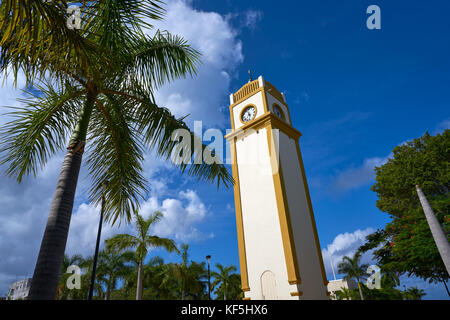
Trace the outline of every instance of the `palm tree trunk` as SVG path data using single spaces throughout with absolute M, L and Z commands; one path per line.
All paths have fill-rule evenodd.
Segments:
M 81 111 L 78 123 L 73 134 L 61 169 L 46 226 L 32 280 L 28 300 L 54 300 L 56 296 L 59 277 L 64 257 L 65 248 L 67 240 L 73 205 L 78 177 L 81 165 L 88 125 L 93 106 L 94 100 L 88 98 Z
M 359 279 L 357 279 L 357 282 L 360 295 L 362 301 L 363 299 L 364 301 L 364 298 L 361 287 Z
M 138 274 L 137 285 L 136 300 L 142 300 L 142 286 L 143 278 L 142 280 L 143 272 L 143 259 L 140 259 L 139 261 Z
M 112 283 L 112 279 L 113 275 L 111 274 L 110 273 L 109 278 L 107 288 L 105 296 L 105 300 L 109 300 L 110 298 L 111 289 Z
M 450 244 L 440 224 L 427 200 L 423 192 L 420 187 L 416 184 L 416 190 L 424 212 L 426 218 L 433 237 L 443 262 L 446 268 L 448 274 L 450 275 Z

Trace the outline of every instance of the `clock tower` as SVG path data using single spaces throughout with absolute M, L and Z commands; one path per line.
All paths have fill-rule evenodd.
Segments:
M 298 140 L 302 134 L 293 127 L 285 96 L 261 76 L 256 80 L 250 81 L 235 93 L 230 95 L 230 111 L 232 130 L 226 137 L 230 144 L 233 177 L 235 181 L 234 191 L 238 242 L 242 288 L 246 300 L 279 299 L 328 299 L 327 282 L 310 197 Z

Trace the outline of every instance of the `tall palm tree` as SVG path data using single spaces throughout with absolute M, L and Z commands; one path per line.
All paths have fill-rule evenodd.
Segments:
M 215 271 L 211 272 L 211 276 L 215 277 L 214 278 L 212 285 L 214 287 L 217 285 L 219 285 L 221 289 L 220 292 L 223 293 L 223 300 L 227 300 L 227 295 L 228 291 L 233 284 L 232 276 L 232 272 L 237 271 L 236 266 L 232 265 L 225 267 L 221 264 L 217 262 L 216 267 L 218 270 L 218 272 Z
M 59 150 L 67 148 L 50 211 L 31 285 L 29 299 L 55 299 L 58 278 L 64 255 L 79 172 L 85 147 L 90 143 L 88 162 L 92 184 L 89 196 L 91 202 L 97 206 L 105 196 L 105 219 L 113 224 L 122 218 L 129 222 L 132 218 L 132 212 L 139 207 L 139 201 L 143 199 L 148 184 L 141 170 L 145 148 L 152 148 L 164 159 L 170 159 L 178 141 L 172 141 L 172 133 L 177 129 L 189 130 L 192 139 L 197 139 L 182 120 L 175 118 L 168 110 L 157 105 L 153 96 L 154 90 L 170 80 L 195 74 L 195 69 L 199 62 L 199 54 L 180 37 L 158 31 L 152 36 L 145 35 L 141 27 L 150 27 L 144 18 L 161 19 L 161 8 L 153 1 L 123 0 L 103 0 L 88 8 L 87 20 L 77 35 L 102 49 L 102 56 L 110 57 L 115 67 L 104 63 L 96 54 L 86 54 L 86 60 L 74 58 L 68 67 L 62 68 L 59 60 L 55 61 L 44 58 L 42 63 L 49 72 L 50 79 L 41 72 L 41 79 L 28 91 L 30 98 L 21 100 L 26 106 L 12 109 L 11 116 L 16 118 L 0 129 L 0 164 L 8 164 L 7 174 L 17 177 L 19 183 L 25 175 L 34 174 Z M 221 182 L 228 186 L 233 180 L 223 164 L 192 164 L 187 171 L 188 163 L 182 162 L 177 164 L 181 171 L 205 180 Z M 16 57 L 11 54 L 7 63 L 22 67 L 30 78 L 41 69 L 35 68 L 22 56 Z M 191 158 L 203 153 L 207 146 L 202 144 L 201 150 L 192 150 Z M 75 57 L 79 52 L 68 46 L 66 56 Z M 12 13 L 20 14 L 19 8 L 27 1 L 20 1 L 19 6 L 13 6 Z M 29 4 L 42 5 L 42 1 L 30 1 Z M 5 9 L 1 14 L 11 14 L 11 10 Z M 19 39 L 23 33 L 16 32 Z M 41 93 L 35 93 L 35 88 L 39 89 Z M 5 32 L 3 38 L 8 38 Z
M 162 213 L 157 211 L 152 214 L 146 219 L 145 219 L 135 211 L 135 227 L 138 235 L 122 234 L 118 234 L 111 238 L 106 240 L 106 246 L 107 250 L 113 250 L 117 252 L 127 249 L 135 249 L 137 260 L 139 261 L 138 270 L 137 283 L 136 300 L 142 300 L 143 269 L 144 261 L 149 250 L 156 247 L 161 247 L 170 252 L 178 251 L 174 241 L 167 238 L 163 238 L 149 234 L 150 227 L 159 221 L 162 217 Z
M 362 291 L 361 284 L 361 280 L 367 279 L 367 272 L 368 264 L 364 264 L 360 265 L 361 256 L 357 251 L 353 258 L 346 256 L 343 257 L 342 262 L 338 264 L 338 273 L 345 274 L 344 279 L 348 280 L 354 278 L 357 282 L 361 300 L 365 300 Z

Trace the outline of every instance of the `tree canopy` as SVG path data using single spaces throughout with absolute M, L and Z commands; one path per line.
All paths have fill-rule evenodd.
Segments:
M 443 281 L 449 278 L 434 241 L 426 220 L 415 189 L 416 184 L 421 187 L 449 239 L 450 221 L 450 196 L 449 192 L 450 182 L 450 130 L 446 130 L 441 134 L 433 136 L 428 133 L 421 137 L 408 142 L 394 148 L 392 156 L 384 165 L 375 168 L 376 176 L 376 182 L 371 189 L 378 195 L 377 206 L 381 211 L 388 213 L 392 220 L 385 227 L 368 236 L 367 243 L 360 248 L 360 252 L 365 252 L 374 248 L 374 255 L 383 271 L 391 271 L 410 276 L 415 276 L 431 282 Z

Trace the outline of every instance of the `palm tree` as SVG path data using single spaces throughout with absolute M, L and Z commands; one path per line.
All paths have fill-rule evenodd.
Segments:
M 176 279 L 181 295 L 181 300 L 196 298 L 201 298 L 205 291 L 207 280 L 206 281 L 207 273 L 205 263 L 189 262 L 189 244 L 182 244 L 180 247 L 180 256 L 182 260 L 181 263 L 169 264 L 166 269 L 164 280 L 165 283 L 170 281 L 170 277 Z
M 341 289 L 336 291 L 335 294 L 336 301 L 337 300 L 351 300 L 352 294 L 352 290 L 348 288 L 344 287 L 341 287 Z
M 216 285 L 220 285 L 219 289 L 215 291 L 217 293 L 220 291 L 221 294 L 223 294 L 223 300 L 226 300 L 228 291 L 233 285 L 232 278 L 232 272 L 237 271 L 236 266 L 232 265 L 225 267 L 219 263 L 216 263 L 216 268 L 220 271 L 216 272 L 215 271 L 211 272 L 211 274 L 214 278 L 212 285 L 214 288 Z
M 357 251 L 352 259 L 348 256 L 344 256 L 341 263 L 339 263 L 338 268 L 338 272 L 345 275 L 344 279 L 349 280 L 347 279 L 355 278 L 357 282 L 361 300 L 364 300 L 364 298 L 361 287 L 360 281 L 365 279 L 367 276 L 367 272 L 368 264 L 359 265 L 361 256 Z
M 130 271 L 130 267 L 126 264 L 129 262 L 131 256 L 135 255 L 133 252 L 129 251 L 117 254 L 103 250 L 99 253 L 98 270 L 97 278 L 105 285 L 106 289 L 105 296 L 105 300 L 110 300 L 111 292 L 116 289 L 117 281 L 122 278 L 123 280 Z
M 144 261 L 150 248 L 161 247 L 170 252 L 178 251 L 174 241 L 170 239 L 164 238 L 149 234 L 150 227 L 159 221 L 162 217 L 162 213 L 156 211 L 146 219 L 145 219 L 135 211 L 135 225 L 137 233 L 137 236 L 128 234 L 119 234 L 107 240 L 106 243 L 107 250 L 114 250 L 117 252 L 127 249 L 135 248 L 136 252 L 136 256 L 139 263 L 138 268 L 137 283 L 136 300 L 142 300 L 143 269 Z
M 56 298 L 57 299 L 67 299 L 70 295 L 71 291 L 67 289 L 66 283 L 68 279 L 71 274 L 67 273 L 69 266 L 73 265 L 77 265 L 81 268 L 82 264 L 83 266 L 84 261 L 81 255 L 74 255 L 72 256 L 64 255 L 64 258 L 62 266 L 61 271 Z
M 403 292 L 403 297 L 407 300 L 421 300 L 422 297 L 426 295 L 425 291 L 416 287 L 412 287 Z
M 196 139 L 182 119 L 177 119 L 167 109 L 157 106 L 152 93 L 164 83 L 174 79 L 194 74 L 199 61 L 199 54 L 180 37 L 158 31 L 151 37 L 144 34 L 142 27 L 150 27 L 145 18 L 161 19 L 161 8 L 151 1 L 126 0 L 122 1 L 103 0 L 88 8 L 88 19 L 73 41 L 79 41 L 87 59 L 73 58 L 70 66 L 62 69 L 60 60 L 66 56 L 75 57 L 79 52 L 72 46 L 67 48 L 67 54 L 54 61 L 50 59 L 37 60 L 39 67 L 34 68 L 22 55 L 15 57 L 11 52 L 6 63 L 25 70 L 27 77 L 31 78 L 43 68 L 49 72 L 50 78 L 41 72 L 41 79 L 28 92 L 31 97 L 22 101 L 26 106 L 12 109 L 11 116 L 16 118 L 0 129 L 0 164 L 8 164 L 7 174 L 17 177 L 19 183 L 26 174 L 36 174 L 57 151 L 67 148 L 50 211 L 31 285 L 29 299 L 54 299 L 66 244 L 79 172 L 87 140 L 91 143 L 87 160 L 92 181 L 89 199 L 95 206 L 105 197 L 105 220 L 114 223 L 122 218 L 129 222 L 145 194 L 147 182 L 142 173 L 142 165 L 145 147 L 156 149 L 158 156 L 169 159 L 178 142 L 171 139 L 174 129 L 186 129 L 191 133 L 192 139 Z M 205 180 L 221 182 L 227 186 L 233 180 L 223 164 L 191 164 L 188 171 L 185 161 L 177 164 L 181 171 Z M 102 62 L 97 53 L 89 54 L 83 39 L 102 49 L 101 56 L 109 57 L 115 67 Z M 193 150 L 190 156 L 195 157 L 209 147 L 202 144 L 201 150 Z M 30 5 L 43 6 L 43 1 L 29 1 Z M 2 3 L 2 15 L 11 13 Z M 0 22 L 15 25 L 3 16 Z M 12 8 L 20 8 L 27 2 L 21 1 L 19 5 Z M 21 37 L 23 33 L 17 32 L 17 37 Z M 35 88 L 39 89 L 41 93 L 35 93 Z M 2 39 L 8 38 L 5 32 Z

